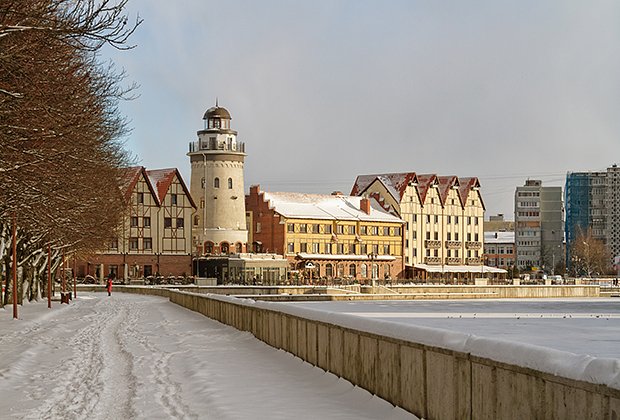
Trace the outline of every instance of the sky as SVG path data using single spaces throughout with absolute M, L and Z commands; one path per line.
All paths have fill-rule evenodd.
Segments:
M 573 1 L 567 0 L 481 1 L 319 0 L 308 2 L 275 1 L 129 0 L 128 14 L 145 20 L 131 39 L 136 48 L 127 51 L 103 50 L 102 60 L 111 60 L 140 86 L 137 99 L 120 104 L 133 130 L 126 140 L 127 147 L 137 158 L 137 163 L 150 169 L 177 167 L 189 184 L 188 143 L 196 140 L 204 112 L 217 101 L 232 114 L 232 127 L 246 145 L 245 188 L 258 183 L 263 190 L 326 193 L 338 190 L 349 194 L 357 174 L 412 171 L 479 178 L 487 216 L 500 213 L 513 220 L 515 188 L 529 179 L 542 179 L 544 186 L 562 186 L 567 172 L 601 170 L 620 161 L 620 2 L 613 0 Z
M 0 343 L 0 375 L 2 382 L 0 409 L 3 419 L 254 419 L 258 420 L 355 419 L 416 420 L 416 416 L 331 373 L 319 369 L 284 351 L 268 346 L 247 332 L 242 332 L 171 303 L 165 298 L 113 292 L 110 298 L 104 293 L 79 292 L 68 306 L 53 302 L 50 310 L 45 299 L 19 306 L 19 319 L 13 320 L 11 307 L 0 308 L 0 328 L 2 332 Z

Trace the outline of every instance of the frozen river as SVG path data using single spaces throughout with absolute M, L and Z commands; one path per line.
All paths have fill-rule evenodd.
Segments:
M 115 293 L 110 297 L 103 293 L 80 293 L 79 298 L 68 305 L 55 304 L 50 310 L 45 302 L 26 304 L 20 308 L 20 319 L 13 321 L 11 306 L 0 310 L 0 417 L 21 419 L 327 419 L 414 419 L 414 416 L 351 384 L 257 340 L 251 334 L 238 331 L 171 303 L 164 298 Z
M 597 357 L 620 358 L 620 299 L 537 299 L 501 300 L 442 300 L 338 302 L 307 302 L 295 304 L 304 307 L 359 316 L 412 325 L 444 329 L 484 337 L 542 346 L 578 354 L 585 354 Z

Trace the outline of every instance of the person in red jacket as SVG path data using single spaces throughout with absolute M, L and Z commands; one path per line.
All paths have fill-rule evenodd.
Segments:
M 112 278 L 110 275 L 107 280 L 106 289 L 108 293 L 108 296 L 111 296 L 112 286 L 113 285 Z

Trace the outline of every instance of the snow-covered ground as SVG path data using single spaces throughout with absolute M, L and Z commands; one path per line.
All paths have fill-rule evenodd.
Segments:
M 192 419 L 416 419 L 412 415 L 331 374 L 314 367 L 287 353 L 271 348 L 248 333 L 240 332 L 173 304 L 163 298 L 116 293 L 109 297 L 103 293 L 82 293 L 69 305 L 55 304 L 48 310 L 46 302 L 28 303 L 19 308 L 20 319 L 13 320 L 11 306 L 0 310 L 0 418 L 34 419 Z
M 577 354 L 620 359 L 620 299 L 591 298 L 587 299 L 454 300 L 334 302 L 307 302 L 294 304 L 302 307 L 365 317 L 404 324 L 444 329 L 487 338 L 492 338 L 547 347 Z

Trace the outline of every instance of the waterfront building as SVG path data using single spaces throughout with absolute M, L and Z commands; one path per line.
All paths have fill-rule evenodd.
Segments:
M 77 276 L 82 277 L 90 274 L 101 281 L 109 275 L 119 279 L 135 279 L 153 276 L 191 276 L 191 256 L 192 250 L 191 221 L 195 205 L 179 171 L 175 168 L 151 170 L 138 166 L 125 169 L 124 173 L 123 194 L 127 202 L 126 214 L 116 237 L 110 239 L 107 248 L 77 264 Z
M 204 128 L 198 131 L 198 140 L 190 143 L 188 155 L 191 163 L 190 191 L 198 207 L 192 222 L 193 238 L 196 256 L 246 252 L 248 234 L 246 226 L 244 199 L 244 174 L 245 144 L 237 139 L 237 131 L 232 130 L 230 123 L 232 118 L 228 110 L 219 106 L 216 101 L 216 106 L 209 108 L 203 116 Z
M 249 240 L 254 252 L 283 254 L 289 261 L 293 278 L 301 282 L 314 282 L 321 279 L 340 279 L 351 281 L 368 281 L 374 279 L 387 279 L 402 278 L 404 268 L 402 256 L 404 221 L 389 212 L 372 198 L 344 195 L 337 193 L 330 195 L 283 192 L 264 192 L 256 185 L 250 188 L 250 193 L 246 197 L 247 216 L 250 235 Z
M 407 278 L 425 279 L 430 278 L 471 279 L 477 277 L 484 277 L 489 274 L 502 274 L 506 271 L 483 266 L 483 224 L 485 207 L 481 196 L 479 180 L 475 177 L 461 178 L 454 176 L 439 176 L 435 174 L 420 175 L 413 172 L 364 175 L 358 176 L 352 189 L 351 195 L 375 198 L 384 209 L 405 220 L 405 240 L 403 254 Z
M 561 261 L 563 254 L 564 230 L 562 192 L 562 187 L 543 187 L 541 180 L 527 180 L 523 186 L 516 188 L 514 204 L 515 208 L 515 236 L 517 257 L 516 266 L 521 270 L 536 272 L 541 271 L 553 273 L 557 264 Z

